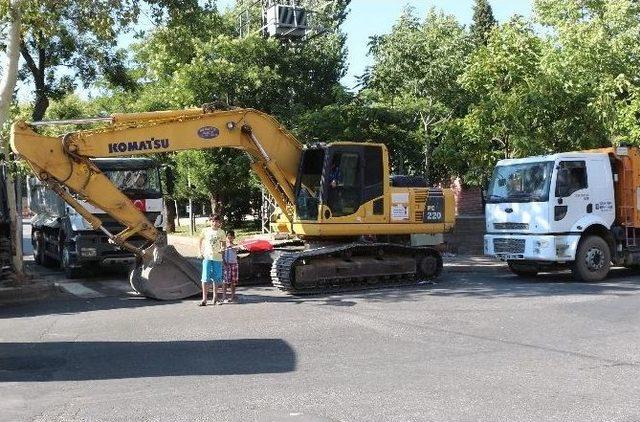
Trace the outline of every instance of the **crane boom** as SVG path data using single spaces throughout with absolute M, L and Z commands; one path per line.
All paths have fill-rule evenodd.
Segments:
M 239 109 L 228 111 L 213 111 L 205 109 L 186 110 L 123 114 L 113 114 L 109 127 L 73 132 L 61 137 L 51 137 L 38 134 L 25 122 L 15 122 L 12 128 L 11 139 L 12 149 L 26 161 L 39 178 L 50 183 L 60 193 L 61 184 L 84 197 L 92 204 L 102 209 L 124 225 L 126 229 L 118 234 L 112 234 L 114 243 L 122 244 L 130 236 L 138 234 L 154 242 L 159 233 L 146 218 L 121 191 L 90 162 L 88 158 L 128 156 L 156 153 L 229 147 L 243 150 L 249 155 L 252 168 L 266 188 L 274 197 L 285 214 L 289 216 L 295 199 L 293 191 L 302 148 L 301 144 L 272 117 L 253 109 Z M 97 229 L 101 229 L 100 221 L 73 202 L 73 198 L 69 196 L 64 198 Z

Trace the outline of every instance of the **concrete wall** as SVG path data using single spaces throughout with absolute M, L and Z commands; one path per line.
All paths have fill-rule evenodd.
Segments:
M 464 255 L 483 255 L 483 237 L 485 233 L 485 220 L 481 192 L 480 188 L 466 189 L 460 191 L 456 198 L 458 214 L 456 220 L 456 224 L 453 232 L 445 235 L 445 240 L 448 252 Z

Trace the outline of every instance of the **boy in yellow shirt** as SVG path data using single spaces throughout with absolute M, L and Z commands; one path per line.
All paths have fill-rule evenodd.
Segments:
M 221 229 L 222 223 L 220 217 L 216 216 L 211 216 L 210 220 L 210 227 L 205 228 L 200 236 L 199 243 L 200 254 L 203 259 L 202 266 L 202 275 L 201 279 L 202 285 L 202 300 L 199 306 L 206 306 L 208 295 L 208 285 L 213 283 L 213 304 L 219 303 L 222 304 L 226 295 L 224 290 L 222 300 L 218 301 L 218 287 L 222 287 L 224 282 L 223 277 L 222 251 L 225 247 L 226 240 L 225 232 Z

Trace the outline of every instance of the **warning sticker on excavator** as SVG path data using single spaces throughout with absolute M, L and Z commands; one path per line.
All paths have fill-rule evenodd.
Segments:
M 396 221 L 407 220 L 409 219 L 408 206 L 408 204 L 398 203 L 394 203 L 393 205 L 392 203 L 391 214 L 391 219 Z

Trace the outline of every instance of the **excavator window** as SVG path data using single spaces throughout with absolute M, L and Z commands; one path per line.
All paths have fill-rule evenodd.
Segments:
M 296 185 L 296 212 L 298 217 L 302 220 L 318 220 L 318 206 L 319 206 L 322 175 L 322 171 L 324 163 L 325 153 L 324 149 L 308 149 L 303 152 L 298 179 Z
M 330 148 L 331 153 L 329 162 L 326 168 L 325 191 L 326 204 L 330 208 L 332 216 L 337 217 L 354 214 L 363 204 L 382 196 L 384 192 L 384 175 L 382 147 L 369 145 L 355 146 L 335 146 Z M 376 214 L 380 214 L 384 207 L 382 206 Z

